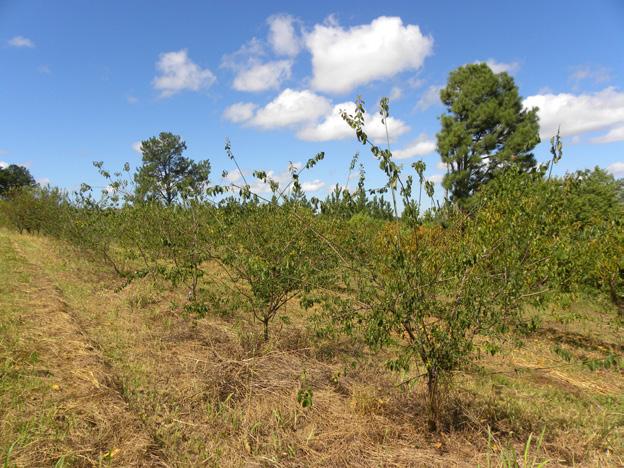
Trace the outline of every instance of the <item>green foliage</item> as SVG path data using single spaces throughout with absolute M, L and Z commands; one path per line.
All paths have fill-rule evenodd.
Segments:
M 551 200 L 545 196 L 541 180 L 533 176 L 522 174 L 520 169 L 513 168 L 503 173 L 481 193 L 480 209 L 469 216 L 456 210 L 450 218 L 448 227 L 432 226 L 412 228 L 396 223 L 389 223 L 368 248 L 368 261 L 357 259 L 365 268 L 359 273 L 355 290 L 357 307 L 340 315 L 347 329 L 360 329 L 369 344 L 375 349 L 391 347 L 396 353 L 390 364 L 394 369 L 408 369 L 413 362 L 421 365 L 428 382 L 431 408 L 435 419 L 438 410 L 439 384 L 450 377 L 451 373 L 467 364 L 481 345 L 487 351 L 490 341 L 505 335 L 514 329 L 523 329 L 522 306 L 529 301 L 538 306 L 541 295 L 557 280 L 549 266 L 553 241 L 549 227 L 554 220 L 549 218 L 547 207 Z
M 27 168 L 19 165 L 12 164 L 5 167 L 0 167 L 0 198 L 6 198 L 10 196 L 12 192 L 24 188 L 34 188 L 37 184 Z
M 307 381 L 307 376 L 305 370 L 300 377 L 300 387 L 297 393 L 296 399 L 299 404 L 305 409 L 311 407 L 313 403 L 313 392 Z
M 392 206 L 384 199 L 383 194 L 386 190 L 366 190 L 365 185 L 365 170 L 361 165 L 357 187 L 352 193 L 347 187 L 342 187 L 337 184 L 332 192 L 328 195 L 324 201 L 315 201 L 314 205 L 317 206 L 321 214 L 334 217 L 339 217 L 345 219 L 349 219 L 358 214 L 363 214 L 380 219 L 393 219 L 393 213 Z
M 513 164 L 527 171 L 535 167 L 535 160 L 531 151 L 539 142 L 537 109 L 527 110 L 523 109 L 521 97 L 512 77 L 505 73 L 494 74 L 487 64 L 469 64 L 458 68 L 450 73 L 447 85 L 440 93 L 441 100 L 447 108 L 447 113 L 441 116 L 442 129 L 437 136 L 437 147 L 443 162 L 450 168 L 443 182 L 444 187 L 449 190 L 453 200 L 463 200 L 475 193 L 480 185 L 490 180 L 501 170 Z
M 419 214 L 425 167 L 421 161 L 412 165 L 420 180 L 419 202 L 412 198 L 412 177 L 402 177 L 402 168 L 393 162 L 391 152 L 371 144 L 371 151 L 388 180 L 387 188 L 399 188 L 407 214 L 405 222 L 389 222 L 364 252 L 353 250 L 350 256 L 361 255 L 354 262 L 357 274 L 350 278 L 350 286 L 356 298 L 352 301 L 338 301 L 334 315 L 347 331 L 359 330 L 373 349 L 391 347 L 396 353 L 389 363 L 390 368 L 407 370 L 414 361 L 422 367 L 427 378 L 432 421 L 435 426 L 439 405 L 439 387 L 456 370 L 467 364 L 480 345 L 486 351 L 497 349 L 494 340 L 514 330 L 526 332 L 537 326 L 535 320 L 525 324 L 521 312 L 524 303 L 532 302 L 539 306 L 542 295 L 559 283 L 559 270 L 550 268 L 553 248 L 557 245 L 556 230 L 557 222 L 549 208 L 557 194 L 556 187 L 546 185 L 540 172 L 527 173 L 526 169 L 535 165 L 531 154 L 526 153 L 524 160 L 517 158 L 517 141 L 528 129 L 537 132 L 535 112 L 524 114 L 515 85 L 507 75 L 494 76 L 489 67 L 459 69 L 451 78 L 449 86 L 442 94 L 450 107 L 457 98 L 455 111 L 460 113 L 475 109 L 461 87 L 466 86 L 474 93 L 483 87 L 493 96 L 480 97 L 491 103 L 480 110 L 484 114 L 473 116 L 475 126 L 482 118 L 496 116 L 493 106 L 504 104 L 521 116 L 505 122 L 519 132 L 507 141 L 496 131 L 479 143 L 480 155 L 496 150 L 497 154 L 483 169 L 498 174 L 489 185 L 473 185 L 470 192 L 482 187 L 467 213 L 448 205 L 444 211 L 444 225 L 423 226 Z M 355 115 L 342 116 L 354 128 L 358 141 L 367 144 L 368 138 L 363 128 L 364 116 L 363 101 L 357 100 Z M 475 71 L 488 74 L 498 84 L 489 86 L 469 81 Z M 380 103 L 384 120 L 390 115 L 387 99 Z M 424 183 L 426 194 L 433 198 L 433 185 Z M 537 141 L 523 148 L 528 151 Z
M 497 463 L 492 460 L 488 452 L 486 468 L 494 467 L 507 468 L 541 468 L 549 465 L 549 460 L 544 460 L 540 461 L 538 457 L 535 453 L 539 453 L 542 447 L 545 431 L 545 427 L 535 442 L 535 446 L 533 446 L 533 433 L 529 434 L 523 450 L 521 454 L 517 452 L 516 448 L 512 446 L 502 447 L 499 454 Z M 488 426 L 488 448 L 493 452 L 493 436 L 490 428 Z
M 624 315 L 624 205 L 619 199 L 619 186 L 612 176 L 599 168 L 592 170 L 578 171 L 565 177 L 559 183 L 563 196 L 562 201 L 550 209 L 559 211 L 561 223 L 565 228 L 570 241 L 559 250 L 559 267 L 565 270 L 566 282 L 563 286 L 569 290 L 583 286 L 608 292 L 612 301 Z
M 394 218 L 399 218 L 396 192 L 399 192 L 404 209 L 402 217 L 405 222 L 411 225 L 416 225 L 420 222 L 419 217 L 421 210 L 421 199 L 423 184 L 426 192 L 434 207 L 434 185 L 429 181 L 425 181 L 423 176 L 426 166 L 421 160 L 411 165 L 419 177 L 420 187 L 418 201 L 414 200 L 412 192 L 413 188 L 413 177 L 409 175 L 402 179 L 402 166 L 394 162 L 389 146 L 385 150 L 370 141 L 364 127 L 365 117 L 364 101 L 358 97 L 355 102 L 355 111 L 353 115 L 342 112 L 341 116 L 346 123 L 354 129 L 358 141 L 364 145 L 368 144 L 371 153 L 379 163 L 379 167 L 387 177 L 387 182 L 383 188 L 371 191 L 373 193 L 384 193 L 389 190 L 392 195 Z M 389 102 L 387 98 L 382 98 L 380 102 L 380 114 L 386 130 L 388 144 L 389 140 L 387 121 L 390 114 Z
M 210 164 L 208 160 L 195 162 L 183 156 L 186 146 L 185 142 L 181 140 L 180 136 L 162 131 L 158 137 L 153 137 L 141 143 L 142 165 L 137 171 L 134 177 L 136 185 L 136 196 L 138 200 L 155 200 L 170 206 L 181 197 L 195 196 L 201 194 L 207 188 L 210 169 Z
M 32 233 L 44 233 L 54 235 L 59 235 L 58 230 L 63 228 L 62 221 L 68 209 L 65 195 L 59 189 L 44 187 L 22 187 L 11 191 L 10 199 L 3 203 L 5 216 L 11 225 L 20 232 L 26 231 Z
M 273 203 L 263 204 L 254 204 L 250 203 L 243 206 L 236 214 L 231 216 L 221 236 L 224 253 L 220 261 L 237 287 L 238 292 L 244 297 L 247 307 L 256 319 L 263 323 L 265 340 L 269 340 L 269 324 L 289 300 L 323 285 L 328 279 L 328 273 L 332 265 L 326 249 L 313 232 L 321 232 L 320 220 L 316 218 L 310 210 L 293 205 L 281 206 Z
M 454 203 L 436 204 L 433 184 L 425 179 L 426 164 L 420 160 L 405 169 L 394 161 L 391 152 L 370 142 L 364 128 L 364 102 L 358 99 L 354 115 L 343 115 L 361 143 L 368 145 L 387 181 L 381 188 L 367 189 L 362 165 L 356 189 L 347 189 L 358 158 L 353 158 L 345 186 L 336 188 L 324 201 L 307 199 L 300 183 L 301 172 L 312 168 L 325 157 L 320 152 L 301 166 L 290 164 L 290 181 L 282 185 L 264 170 L 252 174 L 271 194 L 255 193 L 237 163 L 228 141 L 225 150 L 240 172 L 242 185 L 208 186 L 209 162 L 194 163 L 182 155 L 186 147 L 179 137 L 167 133 L 143 142 L 143 165 L 131 179 L 129 167 L 112 175 L 96 162 L 108 185 L 98 198 L 86 184 L 71 199 L 57 190 L 36 188 L 16 190 L 2 205 L 7 219 L 19 231 L 41 232 L 63 238 L 107 263 L 128 281 L 153 274 L 188 292 L 184 311 L 202 316 L 210 312 L 225 315 L 241 309 L 262 324 L 265 341 L 275 318 L 288 322 L 283 310 L 295 299 L 305 308 L 324 303 L 317 324 L 324 337 L 332 337 L 338 329 L 363 337 L 373 350 L 386 349 L 391 370 L 418 369 L 417 375 L 426 377 L 433 424 L 437 420 L 443 386 L 451 382 L 453 374 L 468 367 L 477 356 L 500 351 L 502 339 L 536 332 L 541 325 L 540 307 L 559 293 L 574 294 L 580 287 L 609 294 L 616 305 L 624 304 L 624 211 L 621 185 L 603 170 L 584 171 L 551 180 L 545 165 L 536 171 L 530 151 L 536 142 L 536 116 L 518 108 L 519 95 L 508 75 L 496 75 L 480 66 L 467 66 L 456 72 L 443 94 L 454 116 L 447 116 L 438 144 L 452 144 L 454 137 L 471 141 L 469 148 L 450 148 L 445 161 L 457 172 L 458 159 L 470 154 L 467 179 L 449 176 L 454 199 L 462 200 L 461 209 Z M 303 376 L 296 400 L 305 408 L 312 404 L 312 391 Z M 591 368 L 621 367 L 621 357 L 609 356 L 602 360 L 584 363 Z M 563 153 L 557 136 L 552 141 L 552 166 Z M 385 98 L 379 105 L 384 124 L 391 111 Z M 432 208 L 425 212 L 422 208 L 423 195 L 430 198 Z M 525 305 L 536 307 L 528 317 Z M 565 349 L 553 350 L 565 358 Z M 390 191 L 391 203 L 383 198 Z

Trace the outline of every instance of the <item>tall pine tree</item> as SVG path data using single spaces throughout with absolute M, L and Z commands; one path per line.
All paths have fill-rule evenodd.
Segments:
M 440 91 L 441 99 L 448 111 L 440 117 L 442 128 L 437 135 L 437 149 L 448 170 L 443 182 L 444 187 L 449 191 L 452 199 L 460 202 L 471 196 L 479 186 L 493 178 L 500 169 L 509 165 L 512 161 L 518 163 L 528 171 L 535 168 L 536 162 L 531 150 L 540 142 L 537 108 L 529 110 L 524 109 L 520 95 L 512 77 L 504 72 L 496 74 L 484 63 L 461 66 L 450 73 L 447 86 Z

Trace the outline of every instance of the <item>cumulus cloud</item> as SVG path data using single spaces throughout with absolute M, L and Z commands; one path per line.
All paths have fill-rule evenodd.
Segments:
M 269 33 L 268 40 L 274 52 L 279 55 L 284 55 L 292 57 L 296 56 L 299 52 L 301 48 L 301 38 L 297 33 L 295 27 L 295 19 L 289 15 L 273 15 L 267 21 L 269 28 Z
M 283 91 L 274 99 L 265 106 L 257 110 L 253 118 L 247 121 L 252 125 L 264 129 L 280 128 L 292 126 L 298 124 L 304 124 L 315 120 L 329 112 L 331 108 L 329 100 L 308 90 L 297 91 L 288 88 Z
M 4 169 L 9 166 L 9 163 L 8 163 L 4 161 L 0 161 L 0 169 Z
M 159 59 L 156 65 L 159 75 L 155 77 L 152 83 L 155 89 L 160 91 L 160 97 L 169 97 L 177 93 L 185 90 L 198 91 L 204 88 L 208 88 L 215 82 L 216 78 L 210 69 L 203 69 L 188 57 L 188 53 L 186 49 L 179 50 L 181 51 L 169 52 L 160 54 Z
M 297 134 L 298 138 L 307 141 L 327 141 L 345 139 L 353 136 L 353 129 L 341 118 L 341 110 L 351 113 L 355 112 L 355 105 L 351 102 L 345 102 L 334 106 L 331 111 L 321 122 L 307 126 L 299 130 Z
M 255 63 L 238 71 L 233 83 L 233 88 L 239 91 L 257 92 L 272 89 L 277 89 L 283 81 L 290 78 L 292 63 L 290 60 L 280 60 L 278 61 L 272 61 L 264 63 Z
M 405 159 L 417 156 L 423 156 L 434 152 L 436 148 L 436 142 L 423 133 L 419 137 L 404 148 L 392 152 L 395 159 Z
M 624 176 L 624 162 L 620 161 L 621 162 L 616 162 L 611 164 L 607 167 L 607 171 L 611 172 L 614 176 Z
M 443 87 L 442 85 L 430 85 L 427 89 L 421 96 L 416 105 L 417 109 L 422 111 L 426 110 L 435 105 L 440 103 L 440 92 Z
M 133 151 L 134 151 L 139 154 L 142 154 L 141 147 L 142 143 L 141 141 L 137 141 L 137 142 L 132 143 L 131 147 Z
M 321 91 L 333 93 L 346 93 L 358 86 L 372 81 L 393 76 L 402 71 L 419 69 L 428 55 L 432 53 L 433 39 L 429 36 L 424 36 L 417 25 L 404 25 L 400 17 L 387 17 L 381 16 L 370 23 L 345 29 L 332 21 L 317 25 L 305 36 L 305 43 L 311 54 L 313 74 L 311 83 L 313 88 Z
M 264 43 L 256 38 L 253 38 L 234 52 L 223 56 L 221 64 L 222 68 L 230 69 L 236 74 L 232 85 L 234 89 L 239 91 L 254 92 L 265 91 L 271 89 L 277 89 L 283 81 L 289 79 L 291 75 L 291 69 L 293 64 L 292 60 L 280 60 L 266 61 L 267 54 Z
M 341 118 L 341 110 L 351 114 L 355 113 L 355 104 L 352 102 L 344 102 L 334 106 L 328 114 L 318 123 L 304 127 L 297 132 L 298 138 L 307 141 L 325 141 L 345 139 L 354 137 L 354 130 Z M 377 141 L 385 141 L 386 137 L 386 130 L 384 125 L 381 120 L 381 116 L 377 113 L 373 114 L 367 113 L 365 116 L 365 125 L 364 129 L 372 140 Z M 388 133 L 392 141 L 409 131 L 409 127 L 405 122 L 390 116 L 387 120 L 388 128 Z
M 624 141 L 624 126 L 622 126 L 613 128 L 608 132 L 602 136 L 596 137 L 591 140 L 592 143 L 609 143 L 619 141 Z
M 303 191 L 308 192 L 314 192 L 319 190 L 325 186 L 325 183 L 318 179 L 314 179 L 316 180 L 301 183 L 302 189 Z
M 30 39 L 22 36 L 16 36 L 8 40 L 8 42 L 9 46 L 19 48 L 34 48 L 35 46 L 34 42 Z
M 254 37 L 253 38 L 241 46 L 239 49 L 232 53 L 222 56 L 221 67 L 234 70 L 240 69 L 246 66 L 250 63 L 253 63 L 266 55 L 265 47 L 261 41 Z
M 249 120 L 253 117 L 255 109 L 258 108 L 256 104 L 248 102 L 238 102 L 226 108 L 222 116 L 229 121 L 235 123 L 241 123 Z
M 544 138 L 549 138 L 557 132 L 557 128 L 560 126 L 562 136 L 571 136 L 593 131 L 606 130 L 613 127 L 620 127 L 624 124 L 624 93 L 617 90 L 613 87 L 608 87 L 601 91 L 591 94 L 571 94 L 567 93 L 553 94 L 540 94 L 528 97 L 522 102 L 526 108 L 538 107 L 540 120 L 540 135 Z M 611 137 L 607 138 L 610 132 L 602 137 L 595 138 L 595 142 L 615 141 L 619 131 L 615 128 Z
M 493 72 L 497 74 L 502 72 L 506 72 L 509 74 L 513 74 L 519 70 L 520 66 L 519 62 L 511 62 L 507 63 L 503 62 L 499 62 L 491 58 L 483 62 L 478 61 L 474 63 L 484 63 L 488 65 Z

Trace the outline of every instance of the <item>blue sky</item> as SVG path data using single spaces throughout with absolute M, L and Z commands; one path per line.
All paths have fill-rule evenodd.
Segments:
M 132 145 L 161 131 L 177 132 L 187 141 L 189 157 L 212 160 L 214 181 L 232 165 L 223 154 L 224 139 L 228 136 L 243 168 L 271 170 L 278 179 L 290 162 L 301 162 L 320 151 L 326 151 L 326 160 L 303 178 L 311 194 L 323 196 L 335 182 L 344 183 L 352 154 L 360 150 L 372 185 L 382 180 L 369 153 L 358 145 L 335 113 L 361 94 L 373 116 L 380 96 L 391 96 L 392 150 L 408 164 L 422 157 L 428 166 L 427 175 L 437 181 L 442 171 L 433 145 L 443 109 L 435 97 L 452 69 L 468 62 L 487 61 L 495 71 L 506 70 L 514 77 L 527 104 L 539 106 L 543 136 L 549 136 L 560 124 L 566 148 L 558 173 L 598 165 L 624 177 L 624 1 L 431 2 L 322 2 L 58 1 L 0 0 L 0 164 L 14 163 L 27 165 L 35 177 L 72 190 L 84 181 L 96 186 L 102 182 L 90 162 L 102 159 L 108 168 L 119 168 L 126 160 L 136 166 L 141 158 Z M 549 157 L 546 143 L 535 150 L 539 160 Z M 370 133 L 381 136 L 379 122 L 370 118 Z

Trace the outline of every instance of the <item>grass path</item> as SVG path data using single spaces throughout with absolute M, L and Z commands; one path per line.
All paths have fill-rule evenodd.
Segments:
M 2 291 L 0 295 L 1 327 L 2 388 L 0 413 L 3 424 L 0 440 L 3 462 L 10 466 L 54 466 L 73 465 L 96 466 L 115 461 L 115 465 L 132 466 L 158 466 L 158 451 L 139 419 L 132 413 L 118 388 L 118 383 L 97 346 L 84 331 L 79 320 L 60 292 L 42 270 L 33 265 L 24 253 L 19 237 L 0 232 L 0 257 L 2 261 L 0 280 Z

